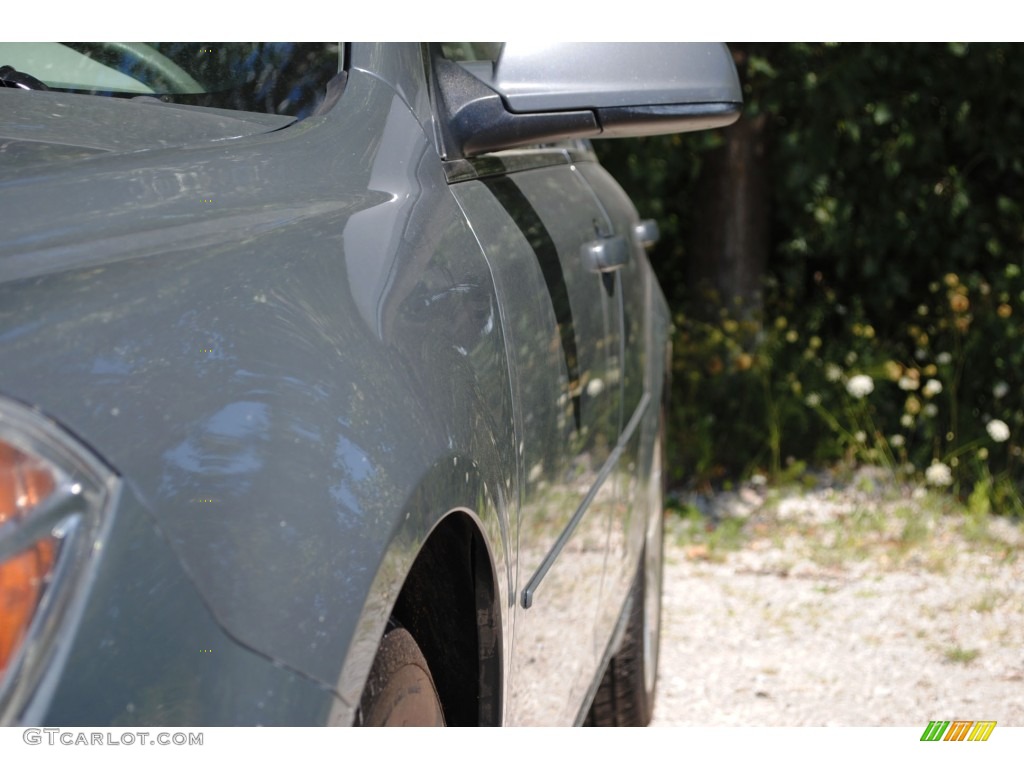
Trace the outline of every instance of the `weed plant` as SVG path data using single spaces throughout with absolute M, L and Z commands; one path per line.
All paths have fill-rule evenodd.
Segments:
M 991 513 L 1022 517 L 1024 406 L 1020 375 L 1024 368 L 1021 319 L 1024 314 L 1024 279 L 1018 266 L 1011 263 L 995 273 L 944 274 L 930 283 L 914 313 L 883 338 L 861 301 L 844 304 L 819 273 L 809 299 L 771 284 L 766 290 L 764 315 L 748 318 L 726 306 L 716 314 L 676 313 L 671 463 L 676 483 L 685 479 L 704 487 L 759 473 L 779 481 L 793 464 L 870 464 L 886 468 L 897 481 L 919 482 L 955 493 L 967 504 L 968 514 L 982 521 Z M 704 309 L 716 298 L 705 295 L 700 300 Z

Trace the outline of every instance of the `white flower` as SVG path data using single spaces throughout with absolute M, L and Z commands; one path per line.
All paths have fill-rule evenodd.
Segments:
M 935 379 L 929 379 L 924 386 L 923 393 L 925 397 L 932 397 L 942 392 L 943 388 L 941 382 Z
M 811 393 L 806 397 L 805 401 L 808 406 L 812 407 L 816 407 L 820 405 L 821 401 L 820 395 L 816 393 Z
M 928 484 L 936 486 L 947 486 L 951 485 L 953 481 L 952 474 L 950 467 L 943 463 L 936 461 L 927 468 L 925 472 L 925 479 Z
M 913 416 L 909 414 L 903 414 L 900 418 L 901 425 L 908 428 L 912 426 L 914 421 Z
M 907 376 L 903 376 L 898 380 L 898 385 L 901 390 L 908 391 L 918 390 L 919 384 L 917 379 Z
M 952 361 L 952 355 L 948 352 L 942 352 L 937 355 L 936 360 L 937 363 L 943 365 L 949 365 Z
M 1000 399 L 1009 393 L 1009 385 L 1004 381 L 998 381 L 993 387 L 993 394 L 996 399 Z
M 866 432 L 858 430 L 854 436 L 856 441 L 860 443 L 866 443 Z
M 937 415 L 938 411 L 937 406 L 933 403 L 929 403 L 924 406 L 923 410 L 923 414 L 928 417 L 933 417 Z
M 865 397 L 873 391 L 874 387 L 872 379 L 868 376 L 863 374 L 859 374 L 850 378 L 846 385 L 846 388 L 849 394 L 858 399 Z
M 839 381 L 842 376 L 842 369 L 837 365 L 833 363 L 828 363 L 825 367 L 825 376 L 828 381 L 832 382 Z
M 897 448 L 903 447 L 905 444 L 905 439 L 903 435 L 899 434 L 895 434 L 890 437 L 889 442 L 890 446 Z
M 1009 439 L 1010 435 L 1010 431 L 1008 426 L 1004 421 L 997 419 L 993 419 L 987 423 L 986 430 L 993 441 L 1001 443 Z

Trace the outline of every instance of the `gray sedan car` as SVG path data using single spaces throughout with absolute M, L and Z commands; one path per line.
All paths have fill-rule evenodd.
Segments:
M 0 43 L 0 591 L 0 725 L 646 724 L 651 716 L 656 677 L 661 584 L 663 407 L 667 390 L 670 316 L 644 251 L 657 234 L 597 161 L 587 139 L 704 129 L 735 120 L 742 97 L 727 48 L 702 44 L 256 44 Z

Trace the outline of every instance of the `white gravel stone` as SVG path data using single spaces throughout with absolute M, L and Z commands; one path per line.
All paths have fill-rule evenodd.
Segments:
M 988 532 L 1005 543 L 1005 557 L 997 547 L 979 551 L 955 529 L 954 518 L 941 518 L 920 548 L 901 557 L 882 546 L 872 547 L 865 558 L 840 557 L 826 566 L 806 554 L 814 543 L 823 548 L 868 500 L 860 490 L 789 495 L 743 515 L 753 527 L 764 514 L 805 525 L 805 534 L 776 540 L 754 537 L 745 546 L 720 558 L 694 557 L 681 541 L 681 523 L 674 515 L 668 518 L 659 690 L 653 726 L 827 726 L 922 726 L 932 719 L 990 719 L 1002 725 L 1024 725 L 1024 545 L 1019 528 L 1006 520 L 993 520 Z M 897 536 L 904 522 L 894 518 L 880 536 Z M 751 494 L 740 494 L 746 507 L 753 501 Z M 900 504 L 909 503 L 909 490 Z

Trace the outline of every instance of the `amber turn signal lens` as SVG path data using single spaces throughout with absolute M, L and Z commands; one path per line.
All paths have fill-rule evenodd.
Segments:
M 4 672 L 29 628 L 53 567 L 57 547 L 56 540 L 48 536 L 32 544 L 26 549 L 0 562 L 0 677 Z M 24 453 L 0 439 L 0 527 L 11 524 L 16 525 L 54 490 L 55 482 L 53 474 L 41 460 Z

